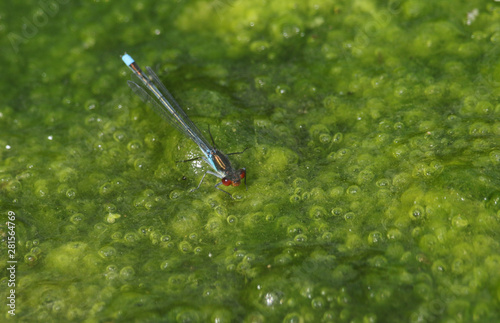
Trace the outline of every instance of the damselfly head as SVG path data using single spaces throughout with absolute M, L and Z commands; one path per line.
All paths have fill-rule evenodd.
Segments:
M 246 173 L 245 169 L 240 169 L 240 170 L 231 174 L 229 174 L 230 176 L 222 178 L 222 180 L 221 181 L 224 186 L 231 186 L 229 185 L 235 186 L 239 186 L 241 182 L 241 179 L 245 178 L 246 174 Z

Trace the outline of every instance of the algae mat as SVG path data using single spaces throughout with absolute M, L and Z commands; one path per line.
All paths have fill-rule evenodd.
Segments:
M 47 0 L 0 3 L 0 93 L 0 227 L 2 320 L 29 322 L 491 322 L 500 321 L 500 2 L 496 1 L 226 1 L 143 1 L 135 2 Z M 131 73 L 119 58 L 126 50 L 142 67 L 150 65 L 205 134 L 210 130 L 218 148 L 229 154 L 247 149 L 243 154 L 230 156 L 235 166 L 247 168 L 247 186 L 227 187 L 233 199 L 213 187 L 219 180 L 209 175 L 197 191 L 190 193 L 208 167 L 203 161 L 177 162 L 200 156 L 197 146 L 155 115 L 126 85 Z

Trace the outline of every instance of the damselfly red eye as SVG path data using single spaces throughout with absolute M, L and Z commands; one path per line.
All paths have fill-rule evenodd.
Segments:
M 228 186 L 232 184 L 232 181 L 226 178 L 222 178 L 222 180 L 221 181 L 224 186 Z
M 246 171 L 243 169 L 241 169 L 240 172 L 240 177 L 241 179 L 245 178 L 246 174 Z

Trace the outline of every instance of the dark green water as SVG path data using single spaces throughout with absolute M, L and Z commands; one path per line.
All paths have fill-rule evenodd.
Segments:
M 23 322 L 493 322 L 500 321 L 500 2 L 490 1 L 241 1 L 90 2 L 62 0 L 45 2 L 27 1 L 0 4 L 0 209 L 2 318 Z M 203 162 L 177 163 L 200 155 L 198 148 L 154 114 L 125 85 L 131 74 L 119 58 L 126 50 L 142 67 L 151 66 L 203 132 L 209 125 L 217 146 L 227 153 L 250 149 L 231 158 L 236 167 L 247 167 L 247 186 L 227 188 L 234 199 L 212 187 L 219 180 L 208 175 L 200 189 L 190 194 L 208 168 Z M 9 314 L 8 238 L 15 232 L 15 317 Z M 15 213 L 14 231 L 4 223 Z

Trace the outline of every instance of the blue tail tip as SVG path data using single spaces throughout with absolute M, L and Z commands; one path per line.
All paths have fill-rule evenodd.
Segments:
M 121 56 L 123 62 L 128 66 L 132 65 L 131 64 L 135 62 L 134 60 L 131 56 L 126 53 L 123 53 L 125 54 Z

